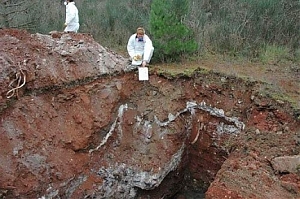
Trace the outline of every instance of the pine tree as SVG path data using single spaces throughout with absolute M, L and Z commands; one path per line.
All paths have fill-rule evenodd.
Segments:
M 155 49 L 154 59 L 158 59 L 158 61 L 167 62 L 178 61 L 184 56 L 186 56 L 196 51 L 197 49 L 197 44 L 193 37 L 193 33 L 183 22 L 184 18 L 188 11 L 188 0 L 153 0 L 151 7 L 150 16 L 150 25 L 151 35 Z

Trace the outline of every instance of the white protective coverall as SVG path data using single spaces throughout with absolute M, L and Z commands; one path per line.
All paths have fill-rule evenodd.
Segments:
M 128 53 L 132 60 L 132 65 L 141 65 L 142 61 L 146 61 L 146 63 L 149 63 L 152 57 L 154 49 L 151 39 L 145 34 L 144 33 L 143 40 L 144 41 L 138 41 L 137 34 L 135 33 L 130 37 L 128 41 L 127 48 Z M 142 56 L 142 59 L 140 60 L 134 60 L 133 57 L 135 56 L 138 55 Z
M 65 24 L 66 26 L 64 30 L 66 32 L 77 32 L 79 28 L 79 19 L 78 10 L 76 6 L 75 7 L 75 2 L 69 2 L 66 6 L 66 15 Z

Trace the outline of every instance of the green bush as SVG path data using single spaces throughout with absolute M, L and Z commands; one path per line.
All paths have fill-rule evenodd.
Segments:
M 193 53 L 197 50 L 197 45 L 195 41 L 193 36 L 193 32 L 182 22 L 188 10 L 188 0 L 154 0 L 151 5 L 150 22 L 151 35 L 155 49 L 154 59 L 163 62 L 168 62 L 179 61 L 183 57 L 187 56 Z

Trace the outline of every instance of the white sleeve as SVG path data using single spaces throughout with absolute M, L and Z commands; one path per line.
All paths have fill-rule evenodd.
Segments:
M 144 36 L 146 41 L 145 43 L 144 50 L 144 54 L 143 58 L 145 61 L 149 60 L 149 59 L 151 55 L 151 53 L 153 49 L 153 45 L 151 39 L 146 35 Z
M 128 41 L 127 48 L 128 53 L 131 58 L 133 58 L 135 55 L 134 45 L 135 39 L 135 34 L 131 36 Z

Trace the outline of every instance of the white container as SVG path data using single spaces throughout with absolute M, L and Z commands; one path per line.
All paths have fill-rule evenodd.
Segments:
M 139 79 L 141 81 L 145 80 L 149 80 L 148 67 L 138 67 Z

